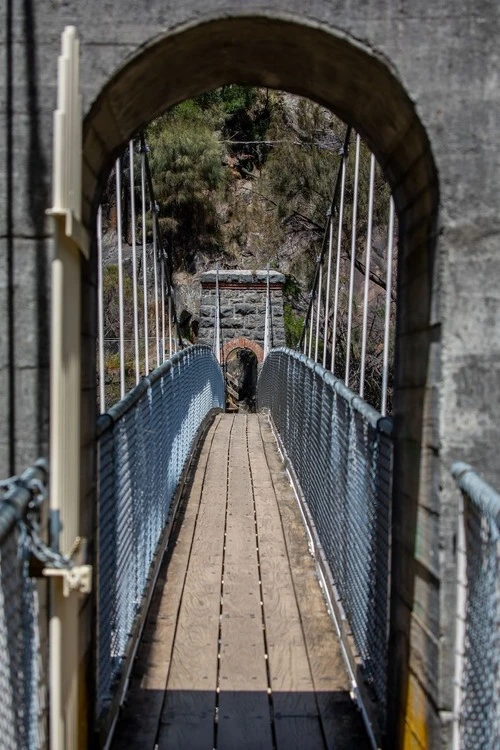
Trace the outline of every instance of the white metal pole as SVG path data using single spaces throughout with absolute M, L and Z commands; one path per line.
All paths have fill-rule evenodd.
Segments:
M 306 355 L 308 350 L 308 333 L 307 328 L 304 332 L 304 333 L 303 354 Z
M 99 205 L 97 216 L 97 239 L 98 261 L 98 329 L 99 351 L 99 378 L 100 410 L 102 414 L 106 411 L 105 397 L 105 369 L 104 346 L 104 322 L 103 299 L 103 271 L 102 248 L 102 206 Z
M 166 358 L 165 330 L 165 258 L 162 249 L 161 262 L 161 322 L 162 354 L 162 362 L 164 362 Z
M 168 325 L 169 329 L 169 358 L 171 358 L 173 351 L 172 328 L 172 291 L 169 285 L 168 296 L 168 315 L 169 321 Z
M 352 219 L 351 256 L 348 307 L 348 326 L 347 331 L 346 356 L 345 385 L 349 386 L 350 366 L 350 355 L 352 332 L 353 302 L 355 261 L 356 249 L 356 235 L 357 213 L 359 171 L 360 137 L 357 133 L 356 141 L 354 183 Z
M 157 367 L 160 367 L 160 337 L 159 314 L 159 297 L 158 280 L 157 257 L 157 223 L 158 211 L 157 206 L 152 204 L 151 209 L 152 214 L 153 236 L 153 258 L 154 280 L 155 317 L 156 345 L 156 357 Z
M 220 311 L 219 288 L 219 270 L 217 266 L 216 271 L 216 309 L 215 332 L 215 352 L 214 352 L 218 362 L 220 362 Z
M 149 352 L 148 329 L 148 315 L 147 270 L 147 259 L 146 242 L 147 238 L 146 217 L 146 190 L 145 159 L 146 155 L 144 151 L 141 151 L 141 189 L 142 211 L 142 254 L 143 276 L 143 295 L 144 317 L 144 371 L 146 375 L 149 373 Z
M 319 270 L 318 288 L 317 299 L 317 308 L 316 331 L 315 350 L 315 354 L 314 358 L 316 362 L 318 361 L 319 343 L 320 324 L 321 310 L 322 284 L 323 268 L 321 262 Z
M 329 225 L 329 248 L 328 253 L 327 276 L 326 286 L 325 307 L 324 339 L 323 367 L 326 367 L 327 350 L 328 348 L 327 344 L 329 321 L 330 295 L 331 277 L 332 252 L 333 242 L 333 210 L 331 210 L 328 215 Z
M 387 396 L 388 384 L 389 362 L 390 324 L 391 303 L 392 269 L 393 244 L 394 226 L 394 202 L 391 196 L 390 202 L 388 243 L 387 247 L 386 272 L 386 288 L 385 311 L 383 358 L 382 397 L 381 414 L 385 416 L 387 408 Z
M 131 223 L 132 259 L 133 291 L 133 306 L 134 328 L 134 348 L 135 370 L 136 383 L 138 383 L 140 378 L 139 349 L 139 333 L 138 310 L 137 262 L 136 231 L 135 202 L 135 185 L 134 162 L 134 145 L 132 139 L 129 143 L 130 189 Z
M 270 290 L 269 280 L 270 275 L 269 268 L 269 263 L 267 266 L 266 299 L 265 314 L 264 346 L 264 359 L 266 358 L 269 352 L 269 344 L 270 322 L 270 302 L 269 298 Z
M 121 194 L 121 160 L 117 159 L 115 165 L 116 195 L 117 236 L 118 250 L 118 281 L 119 303 L 119 336 L 120 340 L 119 344 L 120 350 L 119 354 L 120 360 L 120 398 L 123 398 L 125 394 L 125 346 L 124 323 L 124 308 L 123 285 L 123 259 L 122 236 L 122 217 Z
M 311 292 L 312 296 L 311 306 L 310 329 L 309 333 L 308 352 L 308 357 L 311 358 L 314 327 L 314 292 L 315 291 Z
M 374 187 L 375 165 L 375 157 L 372 152 L 370 160 L 370 167 L 369 190 L 368 213 L 367 236 L 366 244 L 365 267 L 364 299 L 363 306 L 362 341 L 359 393 L 362 399 L 364 396 L 364 387 L 366 364 L 367 332 L 368 330 L 368 311 L 370 280 L 371 249 L 372 239 L 373 211 Z
M 340 277 L 341 256 L 342 242 L 342 232 L 344 208 L 345 194 L 346 168 L 347 166 L 348 152 L 343 157 L 342 165 L 341 186 L 338 227 L 336 266 L 335 283 L 334 298 L 334 310 L 333 319 L 331 371 L 334 375 L 336 350 L 337 325 L 339 297 Z

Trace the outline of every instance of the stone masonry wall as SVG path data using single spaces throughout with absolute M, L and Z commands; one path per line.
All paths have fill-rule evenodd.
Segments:
M 267 278 L 267 271 L 220 271 L 219 276 L 219 286 L 221 329 L 221 347 L 231 340 L 245 338 L 264 346 Z M 215 333 L 216 297 L 216 271 L 202 273 L 201 279 L 202 291 L 198 343 L 213 345 Z M 283 290 L 284 276 L 276 272 L 270 272 L 271 323 L 270 344 L 275 347 L 285 345 L 285 337 L 283 313 Z

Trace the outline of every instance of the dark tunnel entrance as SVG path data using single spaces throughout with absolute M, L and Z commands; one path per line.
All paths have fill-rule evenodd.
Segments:
M 256 411 L 256 393 L 258 373 L 258 365 L 257 356 L 250 349 L 242 348 L 232 349 L 227 357 L 225 366 L 226 384 L 226 411 L 231 412 L 244 412 L 248 413 Z

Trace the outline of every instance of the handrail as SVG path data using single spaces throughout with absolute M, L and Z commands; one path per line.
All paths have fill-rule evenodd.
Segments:
M 286 347 L 278 347 L 272 350 L 274 352 L 281 352 L 286 355 L 305 364 L 310 369 L 314 372 L 339 395 L 357 412 L 366 419 L 371 426 L 389 436 L 392 436 L 393 425 L 393 421 L 391 417 L 383 416 L 373 407 L 365 401 L 356 393 L 346 386 L 343 380 L 339 379 L 315 360 L 300 352 Z
M 108 409 L 108 411 L 98 417 L 96 432 L 96 436 L 98 439 L 129 411 L 130 411 L 143 395 L 147 392 L 148 388 L 164 375 L 174 366 L 187 357 L 199 351 L 205 350 L 212 353 L 211 347 L 204 345 L 190 345 L 172 355 L 172 357 L 150 373 L 150 374 L 141 378 L 140 382 L 125 395 L 125 397 Z
M 500 533 L 500 494 L 479 475 L 471 466 L 464 462 L 455 462 L 451 468 L 452 475 L 455 479 L 458 486 L 471 500 L 483 514 L 487 515 L 492 522 L 496 525 L 497 533 Z
M 0 544 L 4 542 L 13 529 L 16 523 L 26 516 L 36 490 L 36 486 L 47 481 L 48 477 L 48 462 L 41 457 L 31 466 L 24 471 L 19 477 L 15 477 L 2 483 L 6 489 L 4 496 L 0 498 Z

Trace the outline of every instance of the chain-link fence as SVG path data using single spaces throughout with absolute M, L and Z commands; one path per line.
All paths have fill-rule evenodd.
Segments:
M 127 396 L 99 420 L 98 598 L 97 705 L 98 716 L 102 717 L 116 695 L 119 680 L 135 646 L 132 635 L 148 585 L 152 562 L 168 518 L 171 502 L 198 429 L 211 408 L 224 408 L 225 398 L 222 370 L 208 347 L 194 346 L 182 351 L 141 381 Z
M 461 750 L 497 750 L 500 746 L 500 495 L 482 480 L 467 464 L 457 463 L 451 469 L 461 491 L 457 537 L 457 635 L 455 689 L 455 728 L 454 747 Z
M 36 580 L 30 576 L 30 558 L 33 551 L 33 536 L 38 534 L 41 501 L 45 498 L 46 466 L 42 460 L 21 475 L 0 483 L 0 747 L 4 750 L 42 750 L 47 745 L 45 691 L 42 670 L 40 647 L 40 623 Z
M 302 355 L 287 349 L 275 349 L 266 358 L 258 384 L 258 407 L 269 409 L 303 493 L 361 660 L 365 680 L 374 693 L 383 724 L 385 717 L 389 598 L 390 528 L 393 450 L 391 436 L 391 419 L 384 418 L 320 365 Z

